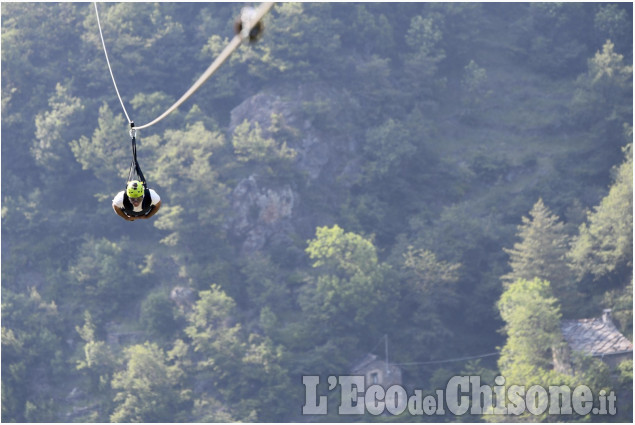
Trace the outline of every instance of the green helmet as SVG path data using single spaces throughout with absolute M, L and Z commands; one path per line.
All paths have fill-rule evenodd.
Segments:
M 129 198 L 136 198 L 140 197 L 144 195 L 144 188 L 142 183 L 138 181 L 135 180 L 133 181 L 128 182 L 127 187 L 127 194 Z

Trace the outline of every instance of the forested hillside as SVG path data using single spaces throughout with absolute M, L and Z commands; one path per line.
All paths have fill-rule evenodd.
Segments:
M 327 389 L 326 377 L 349 374 L 356 361 L 371 353 L 402 367 L 404 387 L 433 393 L 455 375 L 478 375 L 489 385 L 500 374 L 511 384 L 588 385 L 594 391 L 616 391 L 619 409 L 617 416 L 538 416 L 531 421 L 632 421 L 632 360 L 612 370 L 597 358 L 580 357 L 569 375 L 553 369 L 553 352 L 562 342 L 559 320 L 599 317 L 609 307 L 620 331 L 632 341 L 633 20 L 631 3 L 278 3 L 264 19 L 265 31 L 258 43 L 244 43 L 203 87 L 165 121 L 137 133 L 137 156 L 149 185 L 161 195 L 162 209 L 150 220 L 125 221 L 112 212 L 111 199 L 125 187 L 132 155 L 127 121 L 110 79 L 92 3 L 1 3 L 2 106 L 2 420 L 23 422 L 456 421 L 456 416 L 338 416 L 338 394 Z M 230 40 L 241 3 L 99 3 L 100 18 L 113 71 L 126 108 L 138 126 L 156 118 L 190 87 Z M 306 375 L 321 375 L 320 392 L 331 398 L 327 416 L 303 416 Z M 462 420 L 527 421 L 526 416 L 469 415 Z

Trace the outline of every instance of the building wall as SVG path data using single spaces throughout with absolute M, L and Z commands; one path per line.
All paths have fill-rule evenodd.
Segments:
M 360 373 L 364 375 L 366 387 L 375 384 L 381 385 L 384 389 L 388 389 L 391 385 L 401 385 L 402 383 L 401 369 L 393 365 L 388 364 L 388 369 L 387 371 L 385 362 L 377 360 L 366 366 Z

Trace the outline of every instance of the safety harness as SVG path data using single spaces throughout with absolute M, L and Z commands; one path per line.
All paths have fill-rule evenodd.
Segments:
M 144 198 L 142 202 L 142 210 L 138 212 L 134 211 L 132 203 L 130 201 L 126 190 L 124 190 L 123 203 L 123 212 L 129 216 L 135 217 L 148 214 L 155 206 L 151 205 L 152 201 L 150 191 L 137 159 L 136 144 L 136 131 L 134 127 L 134 122 L 130 122 L 130 133 L 133 155 L 128 177 L 126 185 L 126 189 L 128 182 L 136 180 L 142 183 L 144 187 Z

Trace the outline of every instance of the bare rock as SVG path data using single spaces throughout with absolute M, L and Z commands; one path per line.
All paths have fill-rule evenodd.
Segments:
M 191 289 L 187 287 L 181 286 L 176 286 L 171 290 L 170 295 L 170 299 L 180 308 L 186 311 L 190 310 L 196 300 L 196 296 L 195 292 Z
M 230 227 L 235 236 L 243 238 L 242 249 L 244 254 L 252 253 L 263 248 L 270 236 L 290 226 L 289 221 L 293 214 L 294 207 L 297 202 L 297 195 L 288 184 L 278 188 L 272 188 L 260 187 L 255 175 L 251 175 L 239 183 L 231 194 L 231 203 L 234 214 Z

